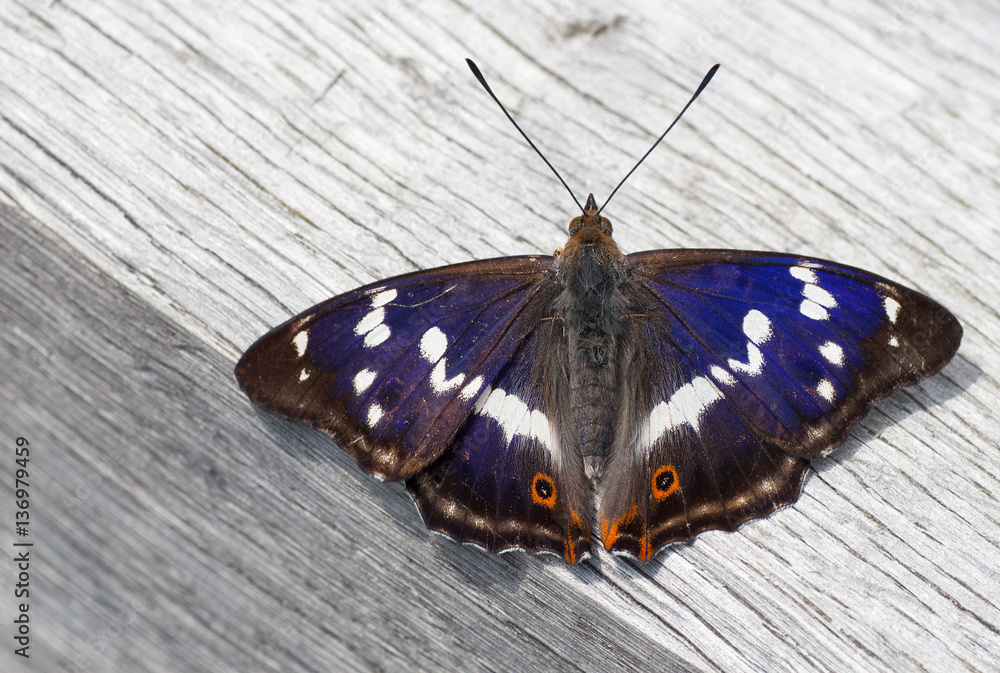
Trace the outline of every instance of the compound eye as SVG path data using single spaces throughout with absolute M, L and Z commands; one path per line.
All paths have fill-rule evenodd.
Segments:
M 613 231 L 613 228 L 611 223 L 609 219 L 602 217 L 601 218 L 601 222 L 602 226 L 606 228 L 609 233 Z
M 569 226 L 569 230 L 571 233 L 581 225 L 582 220 L 582 216 L 578 216 L 571 220 Z

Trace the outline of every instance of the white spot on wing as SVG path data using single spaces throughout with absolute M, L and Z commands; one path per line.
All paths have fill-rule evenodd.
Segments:
M 483 408 L 481 413 L 498 421 L 504 431 L 508 442 L 510 441 L 521 421 L 528 411 L 527 405 L 514 395 L 509 395 L 500 388 L 492 391 Z
M 465 374 L 459 373 L 448 379 L 446 372 L 446 361 L 443 357 L 448 347 L 448 338 L 442 330 L 435 326 L 427 330 L 421 338 L 420 349 L 422 356 L 430 363 L 436 363 L 430 374 L 429 379 L 432 389 L 439 394 L 449 391 L 461 385 L 465 380 Z M 461 398 L 467 400 L 475 396 L 482 385 L 483 377 L 476 377 L 460 394 Z
M 771 323 L 765 314 L 757 310 L 752 310 L 748 312 L 743 321 L 743 330 L 748 339 L 756 343 L 761 344 L 767 341 L 772 335 Z
M 397 291 L 393 288 L 388 290 L 382 291 L 372 296 L 372 308 L 378 308 L 383 306 L 394 300 L 397 296 Z
M 841 346 L 831 341 L 828 341 L 820 346 L 819 350 L 822 356 L 829 362 L 842 367 L 844 360 L 844 354 Z
M 430 375 L 431 386 L 436 393 L 442 393 L 457 387 L 463 383 L 465 378 L 465 374 L 459 373 L 450 379 L 446 379 L 445 360 L 440 358 Z
M 749 340 L 747 346 L 748 354 L 746 363 L 733 359 L 728 360 L 729 367 L 734 370 L 750 374 L 755 376 L 761 374 L 763 366 L 763 357 L 761 352 L 755 344 L 764 344 L 773 334 L 770 321 L 765 314 L 757 310 L 751 310 L 746 314 L 742 325 L 744 333 Z M 712 373 L 721 382 L 725 381 L 717 376 L 713 368 Z M 727 377 L 732 378 L 726 371 L 722 370 Z
M 800 266 L 794 266 L 789 269 L 790 274 L 797 279 L 809 284 L 814 284 L 818 283 L 818 278 L 813 270 Z
M 371 311 L 363 317 L 356 326 L 354 330 L 355 334 L 359 336 L 363 334 L 367 334 L 383 322 L 385 315 L 385 309 L 380 307 Z
M 828 291 L 817 285 L 807 284 L 803 290 L 803 294 L 807 299 L 827 308 L 833 308 L 837 306 L 836 300 Z
M 386 303 L 396 296 L 396 290 L 389 290 L 376 294 L 373 298 L 373 309 L 362 318 L 354 328 L 354 333 L 359 336 L 365 335 L 364 345 L 369 348 L 377 346 L 385 342 L 391 335 L 391 329 L 384 323 L 385 315 L 385 309 L 379 302 L 384 298 Z
M 711 375 L 720 383 L 730 386 L 735 385 L 736 380 L 729 371 L 722 367 L 714 364 L 710 369 Z
M 461 391 L 459 396 L 464 400 L 470 400 L 479 392 L 484 382 L 483 376 L 475 376 Z
M 891 323 L 895 324 L 897 320 L 899 311 L 901 306 L 898 301 L 891 297 L 885 297 L 884 304 L 885 312 Z
M 669 400 L 662 401 L 652 409 L 648 420 L 644 423 L 640 433 L 638 447 L 641 451 L 651 449 L 667 430 L 676 428 L 683 424 L 689 425 L 698 433 L 702 416 L 714 402 L 723 399 L 723 394 L 708 377 L 697 377 L 689 383 L 682 386 L 673 393 Z
M 489 385 L 480 396 L 473 408 L 473 413 L 481 413 L 486 404 L 491 396 L 492 392 L 492 388 Z
M 828 401 L 833 403 L 835 399 L 835 391 L 831 382 L 827 379 L 822 379 L 817 386 L 817 393 Z
M 422 354 L 428 362 L 434 363 L 441 359 L 447 349 L 448 343 L 447 336 L 436 326 L 427 330 L 421 339 L 420 348 Z
M 303 382 L 309 378 L 310 374 L 306 369 L 302 369 L 299 376 L 299 382 Z
M 295 335 L 293 339 L 293 344 L 296 350 L 298 357 L 303 357 L 306 351 L 309 335 L 308 330 L 302 330 Z
M 368 407 L 367 414 L 367 424 L 371 429 L 380 421 L 383 416 L 383 410 L 379 404 L 373 403 Z
M 804 283 L 802 294 L 805 298 L 799 308 L 800 312 L 807 317 L 814 320 L 826 320 L 830 317 L 827 308 L 837 307 L 836 299 L 826 290 L 818 285 L 819 279 L 813 270 L 804 266 L 794 266 L 789 269 L 791 275 Z
M 530 412 L 529 416 L 530 420 L 529 428 L 528 432 L 522 433 L 531 436 L 539 438 L 543 444 L 549 445 L 551 438 L 551 432 L 547 417 L 540 410 L 535 410 Z
M 730 369 L 743 372 L 755 376 L 761 374 L 763 367 L 763 357 L 761 352 L 754 343 L 748 341 L 748 359 L 746 363 L 741 362 L 735 359 L 729 359 L 728 362 Z
M 367 369 L 363 369 L 354 377 L 353 384 L 355 393 L 359 395 L 369 388 L 376 378 L 377 373 Z
M 888 344 L 892 347 L 898 347 L 899 345 L 897 338 L 893 335 L 889 340 Z
M 388 339 L 391 334 L 390 328 L 384 324 L 379 324 L 367 334 L 364 343 L 365 346 L 371 348 L 379 345 Z
M 804 299 L 800 306 L 800 312 L 807 317 L 816 320 L 826 320 L 829 318 L 829 314 L 824 307 L 815 302 L 808 299 Z
M 476 412 L 494 419 L 499 423 L 508 444 L 518 435 L 536 439 L 547 448 L 554 458 L 558 458 L 558 444 L 553 436 L 548 418 L 539 410 L 529 410 L 526 404 L 516 396 L 499 389 L 492 390 L 488 387 L 476 406 Z

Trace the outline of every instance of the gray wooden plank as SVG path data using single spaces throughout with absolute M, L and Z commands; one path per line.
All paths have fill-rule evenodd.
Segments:
M 37 502 L 39 550 L 35 670 L 448 669 L 628 670 L 640 665 L 701 670 L 990 670 L 1000 667 L 997 380 L 1000 264 L 996 44 L 1000 13 L 989 3 L 837 4 L 797 2 L 642 4 L 517 2 L 491 8 L 427 0 L 417 3 L 199 3 L 59 2 L 46 7 L 0 0 L 0 202 L 3 207 L 2 442 L 27 431 L 42 447 Z M 522 123 L 577 190 L 606 193 L 674 114 L 711 62 L 724 63 L 717 80 L 609 209 L 622 249 L 725 246 L 787 250 L 837 259 L 897 278 L 945 302 L 967 327 L 962 351 L 942 374 L 886 400 L 808 480 L 800 503 L 734 534 L 710 533 L 643 566 L 602 556 L 578 569 L 523 555 L 490 556 L 427 534 L 402 488 L 372 482 L 324 438 L 252 411 L 230 380 L 232 363 L 260 332 L 315 302 L 381 276 L 468 259 L 551 250 L 565 241 L 568 199 L 468 75 L 461 58 L 474 56 Z M 0 669 L 22 668 L 4 645 Z M 0 622 L 10 624 L 12 601 L 0 598 Z M 9 550 L 13 532 L 0 526 L 0 545 Z

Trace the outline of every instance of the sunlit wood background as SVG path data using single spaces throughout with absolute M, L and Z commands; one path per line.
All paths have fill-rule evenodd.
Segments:
M 545 0 L 473 5 L 458 1 L 0 0 L 0 599 L 0 668 L 4 671 L 631 671 L 1000 671 L 1000 386 L 1000 76 L 1000 5 L 987 1 L 813 2 L 689 0 L 671 3 Z M 564 243 L 572 202 L 472 78 L 462 59 L 475 58 L 501 97 L 578 193 L 605 195 L 672 118 L 713 62 L 724 65 L 712 85 L 607 209 L 623 251 L 682 246 L 774 249 L 835 259 L 892 277 L 936 297 L 957 314 L 967 330 L 961 352 L 942 373 L 881 403 L 831 458 L 818 461 L 797 505 L 731 534 L 711 532 L 644 565 L 601 555 L 579 566 L 522 554 L 495 556 L 428 534 L 402 487 L 369 479 L 329 439 L 255 411 L 237 388 L 231 370 L 240 353 L 268 328 L 327 297 L 384 276 L 476 258 L 551 251 Z M 18 435 L 31 441 L 31 659 L 13 655 L 14 580 L 13 450 Z

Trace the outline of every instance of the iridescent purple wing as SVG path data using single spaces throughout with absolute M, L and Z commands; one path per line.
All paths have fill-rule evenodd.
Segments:
M 843 441 L 850 429 L 882 396 L 936 372 L 956 353 L 963 332 L 955 317 L 926 296 L 869 273 L 827 261 L 767 253 L 706 250 L 640 252 L 626 258 L 630 318 L 621 341 L 619 400 L 609 464 L 602 487 L 602 538 L 608 549 L 646 559 L 665 545 L 713 528 L 730 530 L 796 500 L 810 458 L 824 455 Z
M 404 479 L 414 474 L 439 457 L 465 423 L 478 399 L 503 370 L 526 337 L 535 330 L 558 289 L 552 256 L 505 257 L 427 270 L 382 281 L 339 296 L 312 308 L 266 334 L 245 353 L 236 368 L 236 379 L 252 401 L 279 417 L 307 423 L 325 432 L 355 456 L 361 468 L 383 479 Z
M 428 527 L 463 541 L 475 543 L 491 551 L 518 549 L 556 553 L 574 564 L 590 554 L 591 495 L 571 409 L 568 360 L 563 322 L 548 317 L 542 320 L 494 382 L 479 398 L 473 412 L 447 452 L 435 463 L 406 482 Z

